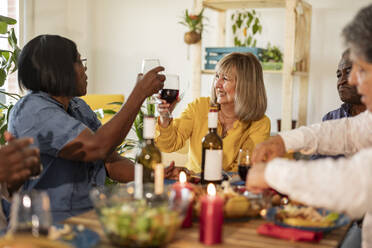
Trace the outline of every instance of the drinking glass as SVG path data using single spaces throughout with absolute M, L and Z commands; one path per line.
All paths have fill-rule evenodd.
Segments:
M 149 71 L 156 67 L 160 66 L 160 60 L 158 59 L 144 59 L 143 58 L 142 63 L 141 73 L 144 75 Z M 155 104 L 157 101 L 155 96 L 152 96 L 148 98 L 148 102 L 151 104 Z
M 246 177 L 249 169 L 250 169 L 251 165 L 250 162 L 249 151 L 244 149 L 240 149 L 239 151 L 238 158 L 238 171 L 240 178 L 244 181 L 246 181 Z
M 172 104 L 173 102 L 177 100 L 177 98 L 179 95 L 179 76 L 174 74 L 166 74 L 166 79 L 164 82 L 164 86 L 162 90 L 160 92 L 160 99 L 165 100 L 168 104 Z M 172 116 L 169 110 L 167 114 L 169 118 L 172 118 Z
M 142 62 L 142 67 L 141 72 L 142 74 L 146 74 L 149 71 L 156 67 L 160 66 L 160 60 L 158 59 L 143 59 Z
M 47 236 L 50 228 L 52 224 L 52 219 L 50 211 L 50 203 L 48 195 L 45 191 L 39 191 L 33 190 L 29 192 L 23 192 L 15 194 L 13 197 L 10 216 L 10 227 L 9 231 L 14 234 L 24 234 L 31 235 L 36 237 L 43 236 Z

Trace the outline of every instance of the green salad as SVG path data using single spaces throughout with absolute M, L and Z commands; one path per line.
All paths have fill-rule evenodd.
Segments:
M 114 243 L 123 246 L 155 247 L 160 246 L 168 242 L 173 236 L 180 223 L 180 219 L 178 213 L 169 209 L 167 205 L 162 205 L 154 207 L 149 207 L 145 201 L 136 201 L 108 207 L 104 207 L 99 210 L 100 220 L 102 222 L 109 239 Z

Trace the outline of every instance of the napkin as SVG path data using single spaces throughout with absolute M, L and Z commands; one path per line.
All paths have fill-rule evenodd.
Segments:
M 271 223 L 265 223 L 258 227 L 257 232 L 262 235 L 265 235 L 278 238 L 291 240 L 294 241 L 298 241 L 317 242 L 321 240 L 323 236 L 323 232 L 319 232 L 307 231 L 293 228 L 289 228 L 281 227 Z

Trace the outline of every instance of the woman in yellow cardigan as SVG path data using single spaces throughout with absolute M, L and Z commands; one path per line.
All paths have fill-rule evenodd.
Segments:
M 208 114 L 211 103 L 216 103 L 220 105 L 220 109 L 218 113 L 218 133 L 223 140 L 223 169 L 226 171 L 237 171 L 238 166 L 237 161 L 239 149 L 247 149 L 251 152 L 257 144 L 267 139 L 270 134 L 270 120 L 265 114 L 267 104 L 267 100 L 263 78 L 263 74 L 261 65 L 257 58 L 252 53 L 230 53 L 220 60 L 216 67 L 216 73 L 211 92 L 211 97 L 202 97 L 197 99 L 188 105 L 179 118 L 173 119 L 169 117 L 169 111 L 173 111 L 176 103 L 168 104 L 163 100 L 158 107 L 160 117 L 157 125 L 158 135 L 155 140 L 157 145 L 162 152 L 173 152 L 181 149 L 189 138 L 190 141 L 189 146 L 188 161 L 185 166 L 190 170 L 196 173 L 201 172 L 201 162 L 202 152 L 201 143 L 202 139 L 208 132 Z

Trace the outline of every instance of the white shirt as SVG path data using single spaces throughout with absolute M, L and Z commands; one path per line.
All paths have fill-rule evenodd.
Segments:
M 275 159 L 269 163 L 265 172 L 265 178 L 270 186 L 296 200 L 306 204 L 346 213 L 353 218 L 359 218 L 366 214 L 363 222 L 362 241 L 362 247 L 372 247 L 372 114 L 366 111 L 355 117 L 332 120 L 286 132 L 280 134 L 284 141 L 287 151 L 299 151 L 307 153 L 314 153 L 331 155 L 344 154 L 351 157 L 334 160 L 330 158 L 312 161 L 291 161 L 283 159 Z

